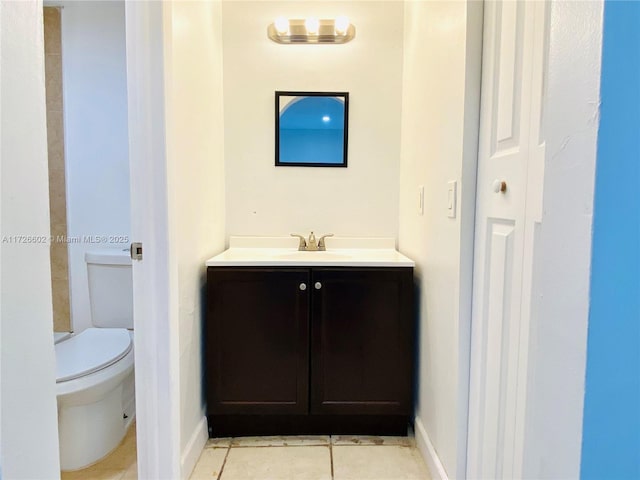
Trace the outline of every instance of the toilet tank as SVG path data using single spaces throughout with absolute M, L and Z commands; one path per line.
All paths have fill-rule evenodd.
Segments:
M 99 249 L 85 252 L 85 261 L 87 265 L 91 316 L 91 322 L 94 327 L 119 328 L 133 329 L 133 303 L 131 258 L 128 249 Z

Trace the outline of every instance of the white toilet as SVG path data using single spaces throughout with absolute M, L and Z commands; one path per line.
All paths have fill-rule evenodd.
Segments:
M 135 415 L 133 332 L 133 307 L 131 262 L 128 251 L 105 249 L 85 253 L 85 260 L 87 264 L 92 326 L 76 335 L 59 338 L 55 345 L 57 374 L 57 399 L 61 470 L 77 470 L 93 464 L 111 452 L 122 440 Z

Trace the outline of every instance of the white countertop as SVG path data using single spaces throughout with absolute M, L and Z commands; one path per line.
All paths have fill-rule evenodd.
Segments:
M 332 237 L 326 239 L 326 251 L 297 251 L 298 239 L 291 237 L 230 237 L 230 248 L 206 261 L 206 266 L 295 266 L 302 267 L 325 266 L 354 267 L 414 267 L 414 262 L 400 253 L 395 248 L 395 240 L 391 238 L 366 238 Z

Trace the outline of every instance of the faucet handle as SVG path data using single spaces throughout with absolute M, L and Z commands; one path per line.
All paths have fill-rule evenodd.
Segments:
M 304 236 L 297 234 L 295 234 L 291 233 L 290 236 L 299 238 L 299 243 L 298 250 L 301 251 L 305 251 L 307 248 L 307 244 Z
M 334 236 L 334 234 L 330 233 L 332 234 L 326 234 L 320 237 L 320 238 L 318 241 L 318 250 L 322 251 L 326 251 L 325 238 Z

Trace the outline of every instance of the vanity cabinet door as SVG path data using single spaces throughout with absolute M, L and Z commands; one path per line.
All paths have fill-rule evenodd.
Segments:
M 209 267 L 207 282 L 207 320 L 205 328 L 206 385 L 209 414 L 308 414 L 309 336 L 309 269 L 276 268 Z
M 312 275 L 312 329 L 311 398 L 310 409 L 312 414 L 393 415 L 406 415 L 411 414 L 413 365 L 413 274 L 411 268 L 314 268 Z

